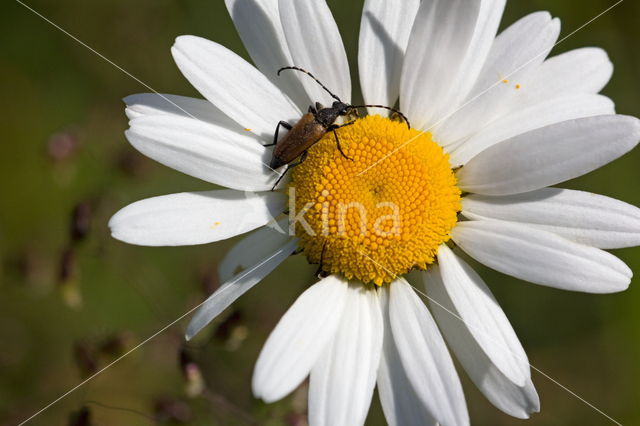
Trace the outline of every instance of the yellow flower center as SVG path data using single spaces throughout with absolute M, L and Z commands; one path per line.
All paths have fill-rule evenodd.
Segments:
M 450 239 L 450 232 L 457 222 L 457 214 L 460 210 L 460 193 L 446 153 L 431 139 L 431 134 L 408 129 L 405 123 L 377 116 L 368 116 L 336 131 L 346 158 L 339 152 L 333 132 L 329 132 L 309 150 L 305 161 L 293 169 L 290 187 L 291 204 L 303 219 L 295 223 L 295 231 L 300 240 L 300 244 L 311 263 L 321 263 L 323 271 L 378 285 L 389 282 L 415 268 L 424 270 L 434 261 L 438 247 Z

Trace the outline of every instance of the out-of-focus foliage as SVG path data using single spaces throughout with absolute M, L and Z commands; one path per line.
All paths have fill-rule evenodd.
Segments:
M 167 193 L 211 188 L 207 184 L 161 166 L 135 152 L 122 136 L 127 124 L 120 98 L 129 94 L 150 91 L 16 2 L 4 1 L 0 7 L 0 65 L 2 142 L 0 146 L 0 424 L 18 423 L 190 309 L 216 287 L 216 264 L 234 241 L 187 248 L 150 248 L 129 246 L 111 239 L 105 224 L 112 213 L 134 200 Z M 155 423 L 303 425 L 306 398 L 304 388 L 278 404 L 266 405 L 250 397 L 250 376 L 261 345 L 284 311 L 313 280 L 313 268 L 297 255 L 250 292 L 192 343 L 183 343 L 184 321 L 167 330 L 36 418 L 32 424 L 138 425 Z M 524 283 L 483 269 L 484 276 L 504 308 L 528 351 L 531 363 L 624 424 L 640 424 L 637 398 L 640 381 L 640 289 L 636 281 L 626 293 L 602 296 L 575 294 Z M 169 49 L 178 34 L 195 34 L 220 42 L 247 57 L 221 0 L 58 1 L 26 0 L 28 4 L 159 92 L 197 95 L 173 64 Z M 640 115 L 640 59 L 639 40 L 640 4 L 628 0 L 556 47 L 554 54 L 585 45 L 606 47 L 617 69 L 605 93 L 615 99 L 619 113 Z M 542 400 L 542 413 L 533 417 L 531 426 L 607 424 L 606 419 L 534 370 L 533 376 Z M 612 164 L 572 183 L 568 186 L 603 193 L 640 206 L 640 150 Z M 613 0 L 539 0 L 509 2 L 504 24 L 534 10 L 545 9 L 562 19 L 564 36 L 613 4 Z M 329 1 L 350 55 L 352 75 L 356 77 L 356 47 L 362 1 Z M 495 409 L 464 379 L 471 416 L 475 425 L 509 425 L 522 424 Z M 640 271 L 640 248 L 616 251 L 635 271 Z M 376 400 L 367 424 L 385 424 Z

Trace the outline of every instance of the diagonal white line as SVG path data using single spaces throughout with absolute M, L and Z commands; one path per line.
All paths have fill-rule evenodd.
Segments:
M 541 370 L 530 363 L 528 363 L 529 367 L 536 371 L 546 378 L 572 395 L 617 425 L 622 426 L 620 423 L 574 392 Z M 445 307 L 422 291 L 409 283 L 414 290 L 421 295 L 437 305 L 444 310 L 455 317 L 462 322 L 468 327 L 477 331 L 483 331 L 478 328 L 472 326 L 467 323 L 459 316 Z M 487 334 L 485 334 L 495 342 L 493 343 L 498 343 L 497 341 Z M 510 349 L 503 347 L 503 349 L 510 350 Z
M 558 41 L 554 46 L 554 47 L 563 42 L 567 39 L 574 35 L 581 30 L 613 9 L 623 2 L 625 0 L 619 0 L 614 4 L 606 9 L 602 12 L 584 24 L 573 31 L 569 34 Z
M 29 422 L 67 396 L 86 384 L 123 359 L 140 348 L 189 315 L 206 303 L 208 299 L 205 299 L 204 301 L 190 309 L 186 312 L 174 320 L 145 339 L 113 361 L 72 388 L 36 412 L 28 418 L 22 421 L 18 426 L 21 426 Z M 232 284 L 237 282 L 245 277 L 252 272 L 283 252 L 284 247 L 258 264 L 249 269 L 230 282 Z M 231 284 L 226 289 L 232 288 Z M 224 291 L 225 289 L 220 290 Z
M 493 84 L 486 89 L 467 101 L 450 113 L 438 120 L 428 128 L 422 131 L 402 144 L 398 147 L 382 157 L 357 174 L 359 176 L 365 173 L 369 170 L 421 136 L 422 135 L 430 131 L 437 126 L 471 103 L 475 101 L 483 95 L 501 83 L 505 79 L 507 79 L 520 70 L 532 62 L 545 54 L 546 50 L 536 55 L 531 59 L 499 79 Z M 617 2 L 585 23 L 575 30 L 555 43 L 552 48 L 554 48 L 590 24 L 604 15 L 623 2 L 625 0 L 618 0 Z
M 503 345 L 496 339 L 483 330 L 467 323 L 460 316 L 443 305 L 410 283 L 409 284 L 416 292 L 435 304 L 459 320 L 468 328 L 482 333 L 505 350 L 510 352 L 518 357 L 511 349 Z M 547 374 L 538 368 L 529 363 L 528 362 L 529 367 L 536 371 L 593 409 L 617 425 L 621 426 L 623 425 L 595 406 Z M 367 254 L 358 249 L 358 252 L 386 271 L 396 280 L 397 275 L 392 272 Z
M 119 70 L 143 86 L 159 96 L 192 118 L 197 120 L 197 118 L 183 108 L 172 101 L 164 95 L 160 93 L 144 82 L 105 56 L 58 25 L 31 7 L 20 0 L 15 1 L 24 7 L 48 23 L 99 57 Z M 263 161 L 262 164 L 280 176 L 282 175 Z M 282 174 L 286 173 L 286 169 L 283 173 Z
M 150 86 L 99 52 L 67 31 L 40 13 L 20 0 L 15 1 L 30 11 L 81 45 L 128 76 L 154 93 L 160 96 L 165 100 L 188 115 L 192 118 L 197 118 L 165 96 L 158 92 Z
M 598 408 L 591 403 L 581 397 L 574 392 L 551 377 L 550 376 L 534 366 L 530 364 L 530 367 L 549 380 L 573 396 L 612 422 L 620 426 L 622 426 L 622 424 L 615 420 Z

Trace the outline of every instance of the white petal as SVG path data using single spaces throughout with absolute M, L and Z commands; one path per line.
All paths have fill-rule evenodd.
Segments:
M 284 315 L 269 337 L 260 354 L 254 372 L 252 385 L 254 395 L 269 403 L 279 400 L 294 390 L 305 378 L 333 338 L 342 315 L 347 295 L 348 283 L 342 279 L 334 276 L 329 276 L 305 291 Z
M 287 65 L 294 65 L 308 70 L 330 90 L 345 102 L 349 103 L 351 99 L 351 85 L 349 67 L 346 54 L 338 28 L 328 7 L 325 0 L 279 0 L 279 8 L 281 20 L 293 63 Z M 294 71 L 285 71 L 295 73 L 303 84 L 311 100 L 320 102 L 326 105 L 331 105 L 333 99 L 315 82 L 305 75 Z
M 472 328 L 463 322 L 451 299 L 445 290 L 445 286 L 436 266 L 424 274 L 425 282 L 429 296 L 429 301 L 433 314 L 449 345 L 466 372 L 474 383 L 492 404 L 509 415 L 520 418 L 528 418 L 531 413 L 540 411 L 540 404 L 538 396 L 530 379 L 526 379 L 524 386 L 517 386 L 504 375 L 496 366 L 481 347 L 476 339 L 472 334 Z
M 257 138 L 248 132 L 242 133 L 202 121 L 176 115 L 146 115 L 130 120 L 130 127 L 125 134 L 130 143 L 143 154 L 171 168 L 209 182 L 234 189 L 262 191 L 271 189 L 279 175 L 268 167 L 271 155 L 270 149 L 265 148 Z
M 399 353 L 403 366 L 414 389 L 421 400 L 442 426 L 463 426 L 469 424 L 469 418 L 461 385 L 452 361 L 439 331 L 430 313 L 408 283 L 403 278 L 393 282 L 390 287 L 389 313 L 393 337 Z
M 270 143 L 278 121 L 282 120 L 294 122 L 301 116 L 300 110 L 275 86 L 264 75 L 243 59 L 230 50 L 218 44 L 202 38 L 193 36 L 179 36 L 172 48 L 173 57 L 180 70 L 194 87 L 208 100 L 243 127 L 248 129 Z
M 640 209 L 624 202 L 600 195 L 581 191 L 553 188 L 545 188 L 537 191 L 504 197 L 495 197 L 472 194 L 462 199 L 463 213 L 466 217 L 477 220 L 486 219 L 496 219 L 522 223 L 552 232 L 579 243 L 606 249 L 640 246 Z
M 359 76 L 364 100 L 366 104 L 379 104 L 389 106 L 395 105 L 399 95 L 401 70 L 412 24 L 415 18 L 420 0 L 408 0 L 400 3 L 383 0 L 366 0 L 363 10 L 359 36 L 358 59 Z M 388 111 L 375 109 L 370 109 L 371 114 L 388 115 Z
M 359 283 L 350 283 L 346 303 L 335 337 L 311 371 L 309 394 L 309 425 L 314 426 L 354 426 L 363 425 L 368 411 L 373 393 L 377 371 L 379 365 L 383 338 L 383 323 L 377 294 L 374 290 Z
M 275 216 L 281 213 L 285 206 L 285 195 L 276 192 L 262 193 L 243 193 L 232 190 L 220 190 L 216 191 L 181 193 L 155 197 L 135 202 L 118 211 L 108 222 L 113 237 L 127 243 L 148 246 L 174 246 L 204 244 L 229 238 L 252 230 L 269 222 Z
M 414 127 L 421 129 L 429 127 L 445 115 L 452 108 L 450 94 L 463 75 L 462 67 L 473 37 L 480 10 L 481 0 L 434 0 L 421 2 L 410 36 L 401 76 L 400 101 L 401 110 L 408 116 Z
M 516 84 L 522 83 L 530 73 L 542 63 L 556 41 L 560 31 L 560 23 L 546 12 L 537 12 L 522 18 L 502 32 L 495 40 L 485 64 L 474 87 L 470 92 L 467 101 L 433 132 L 436 140 L 443 145 L 449 145 L 469 136 L 491 121 L 511 110 L 512 104 L 525 94 L 524 86 L 516 90 Z M 508 80 L 507 84 L 500 82 Z
M 278 7 L 278 0 L 225 0 L 226 5 L 245 47 L 258 69 L 276 85 L 289 95 L 301 109 L 305 110 L 311 103 L 298 78 L 288 73 L 277 76 L 277 70 L 292 63 L 291 55 L 289 51 L 282 27 Z
M 448 97 L 450 105 L 447 115 L 451 114 L 462 102 L 476 83 L 492 49 L 504 9 L 506 4 L 506 0 L 481 0 L 480 9 L 473 36 L 463 62 L 457 84 L 452 85 L 451 92 Z
M 386 285 L 379 289 L 384 325 L 384 339 L 383 348 L 377 380 L 378 392 L 387 423 L 391 426 L 437 426 L 436 421 L 415 392 L 406 372 L 403 368 L 398 350 L 394 341 L 390 323 L 388 302 L 389 298 L 389 290 Z
M 588 47 L 574 50 L 549 58 L 532 74 L 526 85 L 531 89 L 528 93 L 536 100 L 567 93 L 597 93 L 601 91 L 611 78 L 613 71 L 613 66 L 606 52 L 599 48 Z
M 202 303 L 188 325 L 185 335 L 186 339 L 189 340 L 198 333 L 218 315 L 228 307 L 238 298 L 249 290 L 271 272 L 294 252 L 298 243 L 297 239 L 291 240 L 249 269 L 240 273 L 224 284 L 208 298 Z
M 522 18 L 507 28 L 495 38 L 488 57 L 472 93 L 476 94 L 500 81 L 501 75 L 504 79 L 510 73 L 510 80 L 523 76 L 536 69 L 545 59 L 559 35 L 560 25 L 558 19 L 552 19 L 548 12 L 536 12 Z
M 640 139 L 640 120 L 633 117 L 617 115 L 607 115 L 566 121 L 531 131 L 494 145 L 477 155 L 457 173 L 460 188 L 468 192 L 490 195 L 507 195 L 527 192 L 562 182 L 580 176 L 598 168 L 616 159 L 634 148 Z
M 523 386 L 530 377 L 528 358 L 507 318 L 481 277 L 466 263 L 452 252 L 445 244 L 438 249 L 438 259 L 439 267 L 435 267 L 440 273 L 442 279 L 433 283 L 432 287 L 443 286 L 438 291 L 445 291 L 450 298 L 458 314 L 480 347 L 492 362 L 510 381 L 519 386 Z
M 452 238 L 464 251 L 480 262 L 500 272 L 531 282 L 567 290 L 595 293 L 609 293 L 625 290 L 629 285 L 632 275 L 631 270 L 618 258 L 604 251 L 572 242 L 552 233 L 516 223 L 490 220 L 492 221 L 468 221 L 458 223 L 452 232 Z
M 237 269 L 243 269 L 252 266 L 292 238 L 289 234 L 288 221 L 288 217 L 274 223 L 270 223 L 249 234 L 233 246 L 226 254 L 218 266 L 218 271 L 219 279 L 222 283 L 228 280 L 235 274 Z
M 234 121 L 217 108 L 211 103 L 205 100 L 181 96 L 164 94 L 148 93 L 142 93 L 128 96 L 122 100 L 126 103 L 126 113 L 128 118 L 132 119 L 144 116 L 177 116 L 191 118 L 236 131 L 242 130 L 241 126 Z
M 600 95 L 590 94 L 571 94 L 562 96 L 557 96 L 525 108 L 518 109 L 514 112 L 498 119 L 477 133 L 451 153 L 451 164 L 457 166 L 465 164 L 472 158 L 487 148 L 512 137 L 546 126 L 573 119 L 602 115 L 615 114 L 614 103 L 608 98 Z

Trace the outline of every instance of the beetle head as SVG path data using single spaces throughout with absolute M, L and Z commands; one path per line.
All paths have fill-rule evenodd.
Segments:
M 353 109 L 352 105 L 339 101 L 334 101 L 332 105 L 332 109 L 336 111 L 338 115 L 343 116 L 348 115 L 352 113 L 354 109 Z

